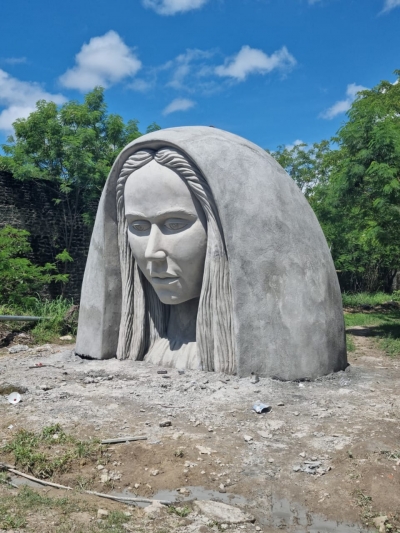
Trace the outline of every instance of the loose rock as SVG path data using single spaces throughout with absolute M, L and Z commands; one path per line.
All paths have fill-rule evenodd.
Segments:
M 193 504 L 195 508 L 201 513 L 207 516 L 210 520 L 221 523 L 232 524 L 240 524 L 254 522 L 255 518 L 251 515 L 240 510 L 239 508 L 229 505 L 223 503 L 206 500 L 204 501 L 194 501 Z

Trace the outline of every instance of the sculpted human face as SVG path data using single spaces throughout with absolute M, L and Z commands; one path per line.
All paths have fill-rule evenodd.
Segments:
M 128 238 L 131 249 L 139 268 L 153 287 L 161 302 L 165 304 L 178 304 L 200 296 L 207 243 L 206 225 L 204 213 L 197 200 L 193 197 L 184 181 L 173 170 L 158 164 L 155 160 L 129 175 L 124 192 L 125 214 L 128 225 Z

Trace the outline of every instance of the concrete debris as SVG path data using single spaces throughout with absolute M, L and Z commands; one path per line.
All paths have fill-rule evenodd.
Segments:
M 168 427 L 172 426 L 172 422 L 169 420 L 163 420 L 165 421 L 161 421 L 159 424 L 160 427 Z
M 156 518 L 162 513 L 165 508 L 161 503 L 157 501 L 153 501 L 151 505 L 146 506 L 143 510 L 146 515 L 151 519 L 155 519 Z
M 200 454 L 205 454 L 210 455 L 212 453 L 216 453 L 215 450 L 210 449 L 210 448 L 199 445 L 196 445 L 196 447 L 199 451 Z
M 193 504 L 196 510 L 211 520 L 219 523 L 232 524 L 241 524 L 254 522 L 255 518 L 251 515 L 242 511 L 238 508 L 233 506 L 218 502 L 208 500 L 202 501 L 195 500 Z
M 385 525 L 388 521 L 388 517 L 386 516 L 379 516 L 374 518 L 373 517 L 372 523 L 373 521 L 374 526 L 378 529 L 379 533 L 386 533 L 386 527 Z
M 293 472 L 302 472 L 314 475 L 323 475 L 331 470 L 331 466 L 325 466 L 327 467 L 322 466 L 322 461 L 304 461 L 303 465 L 297 465 L 293 466 Z
M 11 354 L 13 354 L 23 352 L 29 350 L 29 346 L 20 344 L 16 344 L 18 345 L 15 345 L 10 348 L 8 348 L 8 352 Z

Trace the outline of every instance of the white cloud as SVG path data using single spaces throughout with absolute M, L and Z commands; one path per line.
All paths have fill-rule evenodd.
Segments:
M 68 70 L 60 77 L 60 81 L 65 87 L 75 89 L 82 91 L 90 90 L 97 86 L 109 87 L 127 77 L 134 76 L 142 66 L 140 61 L 131 49 L 127 46 L 116 32 L 111 30 L 102 36 L 92 38 L 88 44 L 84 44 L 79 52 L 75 57 L 76 65 L 72 68 Z
M 382 13 L 391 11 L 393 9 L 397 7 L 400 7 L 400 0 L 385 0 L 384 5 L 382 12 Z
M 8 57 L 10 58 L 5 58 L 0 61 L 2 62 L 11 65 L 22 64 L 27 62 L 27 58 L 25 57 Z
M 59 105 L 63 103 L 67 100 L 62 94 L 51 94 L 44 90 L 38 83 L 21 81 L 16 78 L 11 76 L 0 68 L 0 106 L 4 108 L 0 113 L 0 129 L 9 133 L 13 131 L 12 124 L 17 118 L 26 118 L 29 114 L 35 110 L 37 100 L 43 100 L 52 101 Z
M 176 89 L 186 89 L 190 88 L 185 84 L 186 80 L 190 74 L 192 79 L 195 77 L 202 77 L 210 73 L 203 61 L 213 56 L 215 52 L 209 51 L 205 51 L 197 49 L 187 49 L 185 53 L 181 54 L 175 58 L 175 60 L 169 62 L 164 66 L 169 69 L 172 68 L 173 72 L 171 79 L 167 85 Z
M 186 12 L 200 8 L 208 2 L 208 0 L 142 0 L 142 6 L 153 9 L 157 13 L 161 15 L 174 15 L 178 13 Z
M 283 47 L 269 56 L 261 50 L 252 48 L 246 45 L 241 48 L 237 55 L 232 58 L 228 58 L 223 65 L 216 67 L 215 72 L 218 76 L 230 77 L 240 81 L 244 81 L 248 75 L 254 73 L 265 74 L 277 69 L 289 69 L 296 64 L 296 60 L 288 51 L 286 47 Z
M 293 144 L 289 144 L 285 145 L 285 148 L 290 151 L 291 150 L 296 146 L 305 145 L 304 141 L 298 139 L 294 141 Z
M 183 98 L 177 98 L 172 101 L 163 111 L 163 115 L 167 115 L 174 112 L 181 111 L 185 111 L 191 108 L 195 105 L 195 102 L 191 100 Z
M 344 113 L 349 110 L 359 91 L 366 90 L 366 87 L 352 83 L 347 86 L 346 94 L 347 98 L 343 100 L 336 102 L 333 106 L 329 108 L 325 111 L 320 114 L 320 118 L 332 119 L 338 115 Z
M 144 93 L 150 90 L 154 87 L 154 83 L 143 79 L 135 79 L 133 82 L 128 85 L 128 87 L 138 92 L 142 92 Z

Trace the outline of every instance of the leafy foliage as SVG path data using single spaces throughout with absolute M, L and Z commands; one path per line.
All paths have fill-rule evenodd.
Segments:
M 84 102 L 70 101 L 59 107 L 52 102 L 42 101 L 37 102 L 36 110 L 25 119 L 19 119 L 13 124 L 16 135 L 8 137 L 8 142 L 3 147 L 5 155 L 0 157 L 0 168 L 11 172 L 16 179 L 23 180 L 41 179 L 46 181 L 54 194 L 54 201 L 64 212 L 64 247 L 69 253 L 78 219 L 81 215 L 90 225 L 109 170 L 121 148 L 141 135 L 137 120 L 130 120 L 125 124 L 121 116 L 116 114 L 108 114 L 104 96 L 104 90 L 99 86 L 85 96 Z M 155 131 L 161 127 L 154 123 L 148 127 L 148 131 Z
M 400 234 L 398 230 L 400 217 L 400 71 L 395 71 L 398 77 L 397 84 L 383 81 L 371 90 L 365 90 L 358 94 L 348 113 L 348 120 L 333 139 L 315 144 L 311 147 L 302 144 L 289 148 L 281 147 L 272 154 L 289 173 L 305 194 L 318 218 L 330 247 L 336 267 L 340 273 L 342 287 L 357 290 L 375 291 L 390 288 L 394 275 L 400 267 Z
M 56 265 L 51 263 L 41 266 L 33 264 L 26 256 L 32 251 L 28 240 L 29 232 L 7 226 L 0 230 L 0 304 L 16 305 L 16 306 L 33 304 L 36 293 L 42 289 L 45 285 L 51 282 L 66 282 L 68 279 L 68 275 L 58 273 Z M 64 259 L 68 256 L 65 253 L 57 258 Z

